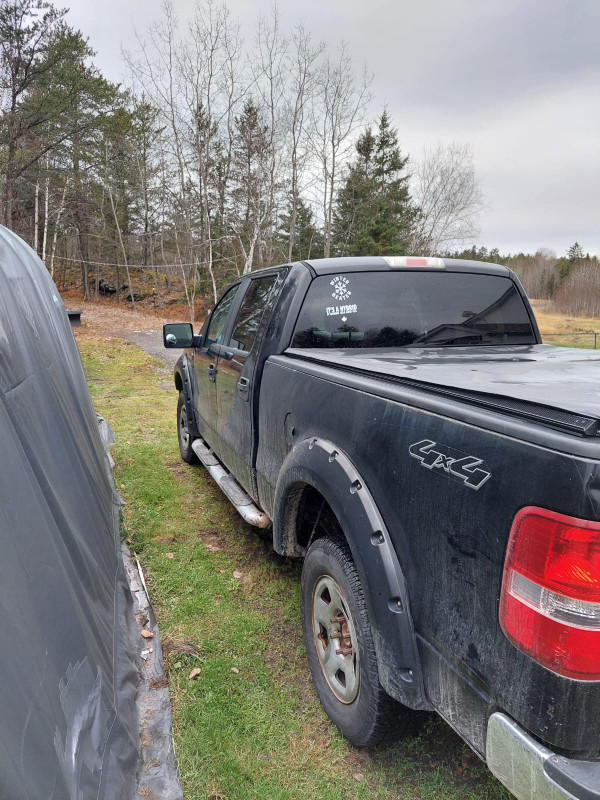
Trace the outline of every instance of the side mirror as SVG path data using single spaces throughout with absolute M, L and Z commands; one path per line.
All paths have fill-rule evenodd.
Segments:
M 177 348 L 182 349 L 195 346 L 192 323 L 171 323 L 163 325 L 163 342 L 165 348 Z

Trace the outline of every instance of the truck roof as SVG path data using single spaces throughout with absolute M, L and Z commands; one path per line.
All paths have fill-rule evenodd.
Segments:
M 367 257 L 351 257 L 312 259 L 301 262 L 310 267 L 316 275 L 325 275 L 339 272 L 390 271 L 398 269 L 422 269 L 426 270 L 445 269 L 460 272 L 485 273 L 507 277 L 512 273 L 507 267 L 496 264 L 471 260 L 447 258 L 406 257 L 365 256 Z

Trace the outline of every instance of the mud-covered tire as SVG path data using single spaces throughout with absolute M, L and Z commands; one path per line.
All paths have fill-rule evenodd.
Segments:
M 177 431 L 179 447 L 181 456 L 184 461 L 190 464 L 198 462 L 197 457 L 192 448 L 192 443 L 194 439 L 190 433 L 184 392 L 180 390 L 179 394 L 177 408 Z
M 396 737 L 410 732 L 414 723 L 413 712 L 388 696 L 380 683 L 372 633 L 360 580 L 348 546 L 343 538 L 318 538 L 309 549 L 304 562 L 301 583 L 302 617 L 305 646 L 316 691 L 327 714 L 344 736 L 357 746 L 368 746 L 376 744 L 384 738 Z M 341 639 L 328 637 L 332 630 L 335 635 L 344 631 L 348 634 L 341 644 L 351 644 L 352 654 L 336 654 Z M 348 623 L 333 623 L 330 631 L 323 631 L 330 606 L 338 620 L 345 616 Z M 357 685 L 353 684 L 352 661 L 356 658 Z M 342 613 L 336 615 L 338 605 Z M 339 664 L 339 674 L 334 671 Z

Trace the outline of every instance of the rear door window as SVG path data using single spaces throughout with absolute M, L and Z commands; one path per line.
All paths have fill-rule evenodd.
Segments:
M 536 336 L 525 304 L 513 280 L 500 276 L 470 273 L 431 271 L 368 272 L 321 276 L 313 279 L 298 319 L 292 341 L 292 348 L 379 348 L 417 346 L 461 346 L 536 343 Z
M 252 280 L 240 307 L 229 344 L 232 347 L 246 352 L 250 352 L 256 339 L 263 314 L 268 303 L 269 298 L 277 280 L 277 273 Z

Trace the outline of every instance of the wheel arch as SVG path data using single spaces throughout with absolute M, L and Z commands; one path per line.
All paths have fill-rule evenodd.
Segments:
M 186 354 L 182 354 L 176 363 L 174 370 L 174 381 L 175 387 L 179 392 L 183 392 L 185 400 L 189 431 L 196 439 L 200 434 L 198 429 L 194 409 L 191 377 L 192 367 Z
M 360 577 L 371 624 L 379 666 L 380 680 L 388 694 L 406 705 L 416 709 L 431 708 L 425 697 L 419 658 L 404 575 L 385 523 L 367 486 L 348 456 L 334 443 L 315 437 L 297 443 L 284 462 L 276 488 L 273 515 L 273 545 L 278 553 L 290 556 L 303 556 L 310 542 L 310 528 L 304 515 L 307 497 L 322 498 L 330 508 L 349 547 Z

